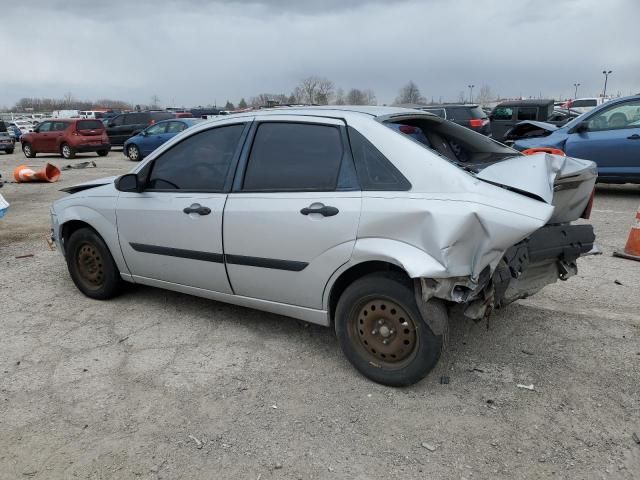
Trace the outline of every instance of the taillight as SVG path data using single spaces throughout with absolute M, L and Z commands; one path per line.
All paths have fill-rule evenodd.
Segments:
M 418 131 L 417 127 L 410 126 L 406 125 L 401 125 L 399 128 L 399 129 L 402 133 L 409 134 L 413 134 L 417 132 Z
M 151 119 L 149 123 L 149 125 L 151 125 L 155 124 L 155 120 L 153 119 Z
M 585 219 L 589 219 L 591 214 L 592 209 L 595 197 L 595 187 L 594 187 L 588 202 L 581 216 L 581 218 Z
M 489 123 L 489 119 L 483 118 L 485 119 L 473 119 L 469 120 L 469 123 L 471 127 L 475 128 L 479 128 Z

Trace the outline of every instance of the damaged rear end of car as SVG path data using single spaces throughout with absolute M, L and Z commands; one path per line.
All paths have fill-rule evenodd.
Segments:
M 534 294 L 545 286 L 560 280 L 566 280 L 577 273 L 577 259 L 591 251 L 596 240 L 592 225 L 571 223 L 589 217 L 597 174 L 594 162 L 543 153 L 525 156 L 488 138 L 477 135 L 441 119 L 407 115 L 382 119 L 399 137 L 408 128 L 398 129 L 399 124 L 420 129 L 420 135 L 404 135 L 404 140 L 413 144 L 399 161 L 406 162 L 413 187 L 411 197 L 397 215 L 408 214 L 407 218 L 399 219 L 397 223 L 410 222 L 410 226 L 403 234 L 408 242 L 426 253 L 433 262 L 424 269 L 419 262 L 403 266 L 413 280 L 418 306 L 424 306 L 433 298 L 464 305 L 464 315 L 476 321 L 485 318 L 495 309 Z M 439 155 L 439 164 L 426 156 L 420 157 L 419 146 Z M 365 213 L 360 228 L 367 230 Z M 432 325 L 432 329 L 440 330 L 440 326 Z M 413 202 L 416 208 L 406 208 Z

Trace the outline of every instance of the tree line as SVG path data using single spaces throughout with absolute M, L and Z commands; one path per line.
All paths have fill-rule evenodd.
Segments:
M 345 89 L 336 87 L 332 81 L 324 77 L 311 76 L 301 80 L 290 94 L 282 93 L 261 93 L 246 100 L 242 98 L 236 105 L 229 101 L 221 108 L 228 110 L 245 109 L 251 107 L 270 107 L 278 105 L 304 104 L 321 105 L 377 105 L 377 100 L 374 91 L 370 89 L 354 88 Z M 160 98 L 156 95 L 152 96 L 149 105 L 133 105 L 125 101 L 108 99 L 99 99 L 95 101 L 83 101 L 75 99 L 71 93 L 67 93 L 62 99 L 48 98 L 21 98 L 13 107 L 12 111 L 49 111 L 67 109 L 86 110 L 105 109 L 128 110 L 133 109 L 160 108 Z M 424 105 L 442 103 L 441 97 L 438 102 L 430 101 L 423 95 L 415 82 L 411 81 L 401 87 L 395 100 L 395 104 L 406 105 Z M 495 98 L 489 86 L 484 85 L 480 88 L 476 98 L 466 98 L 464 90 L 459 93 L 457 101 L 462 103 L 473 100 L 477 103 L 485 106 Z M 217 106 L 207 105 L 211 108 Z

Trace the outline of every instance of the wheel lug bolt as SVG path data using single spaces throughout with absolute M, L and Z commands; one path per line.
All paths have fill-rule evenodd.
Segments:
M 393 335 L 395 332 L 395 330 L 391 329 L 389 332 L 390 335 Z
M 389 342 L 388 338 L 387 340 L 386 338 L 384 341 L 383 339 L 383 344 L 387 345 Z
M 375 329 L 373 330 L 372 330 L 371 334 L 374 335 L 378 334 L 377 333 L 377 330 Z
M 379 325 L 381 325 L 385 322 L 384 321 L 383 319 L 379 319 L 378 322 Z

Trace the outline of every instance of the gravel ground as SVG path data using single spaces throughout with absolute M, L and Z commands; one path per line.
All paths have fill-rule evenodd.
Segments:
M 245 479 L 314 478 L 573 479 L 640 478 L 640 446 L 632 438 L 640 429 L 640 263 L 611 257 L 612 250 L 623 246 L 640 200 L 640 186 L 599 187 L 592 219 L 604 254 L 579 261 L 580 274 L 493 314 L 489 324 L 471 322 L 452 311 L 450 346 L 436 370 L 417 386 L 401 389 L 388 388 L 366 381 L 345 361 L 330 330 L 291 319 L 152 288 L 132 286 L 122 297 L 103 303 L 83 297 L 72 284 L 60 255 L 47 248 L 48 204 L 63 194 L 58 189 L 83 181 L 124 172 L 133 165 L 118 151 L 105 158 L 85 154 L 72 161 L 49 157 L 57 165 L 95 160 L 99 168 L 65 171 L 58 184 L 6 184 L 0 191 L 12 206 L 0 225 L 0 479 L 241 478 Z M 6 180 L 18 164 L 42 165 L 45 158 L 25 159 L 18 149 L 14 155 L 0 154 L 0 171 Z M 517 384 L 534 384 L 534 391 L 518 388 Z M 450 378 L 449 384 L 440 384 L 442 375 Z

